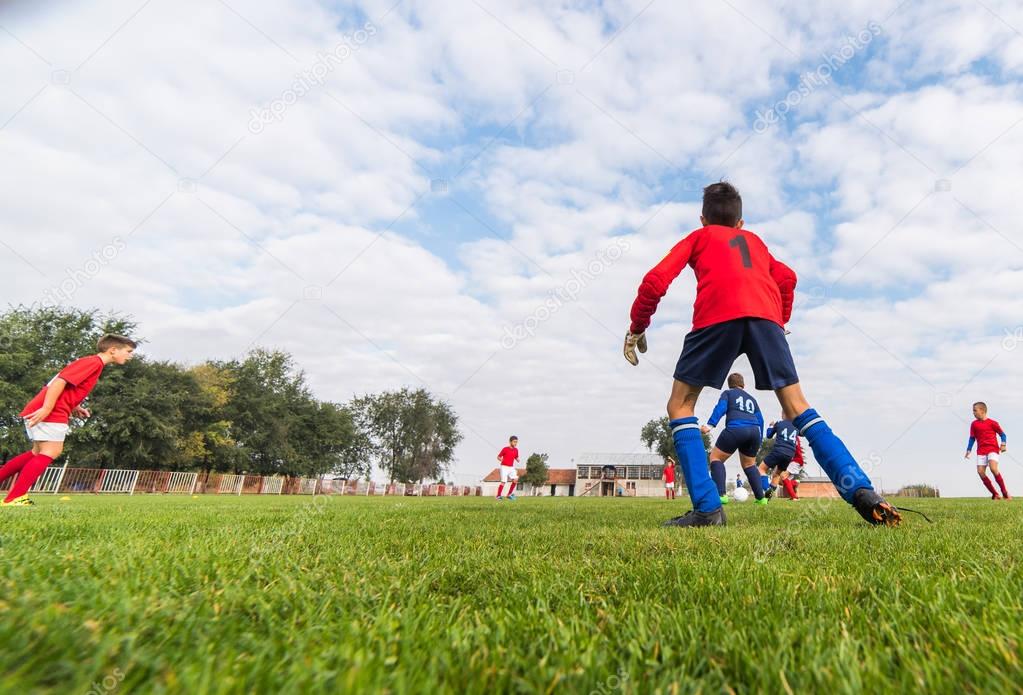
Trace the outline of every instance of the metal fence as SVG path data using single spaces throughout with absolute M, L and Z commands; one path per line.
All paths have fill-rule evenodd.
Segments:
M 140 494 L 295 495 L 416 496 L 423 497 L 446 496 L 482 496 L 482 486 L 427 484 L 380 483 L 374 481 L 319 478 L 210 473 L 76 468 L 65 466 L 48 466 L 29 491 L 38 494 L 69 494 L 78 493 L 135 495 Z M 0 484 L 0 491 L 7 491 L 13 483 L 13 477 Z

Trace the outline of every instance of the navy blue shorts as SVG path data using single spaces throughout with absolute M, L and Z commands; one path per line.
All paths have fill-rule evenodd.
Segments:
M 715 445 L 719 449 L 730 456 L 737 450 L 741 455 L 755 457 L 760 449 L 762 435 L 759 427 L 735 427 L 725 429 L 719 436 Z
M 781 470 L 785 470 L 795 454 L 794 450 L 791 454 L 776 451 L 772 449 L 772 451 L 765 457 L 764 462 L 769 470 L 774 469 Z
M 721 389 L 736 359 L 742 354 L 746 354 L 752 367 L 756 390 L 774 390 L 797 383 L 799 379 L 783 328 L 772 321 L 755 318 L 743 318 L 712 325 L 692 332 L 686 336 L 683 349 L 674 374 L 675 379 L 694 386 L 703 386 Z

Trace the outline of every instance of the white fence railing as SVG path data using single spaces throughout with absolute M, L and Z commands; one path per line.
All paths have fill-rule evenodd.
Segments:
M 156 471 L 144 471 L 128 469 L 104 469 L 72 468 L 65 465 L 49 466 L 32 486 L 30 492 L 39 494 L 78 493 L 138 495 L 143 494 L 219 494 L 240 495 L 244 494 L 372 496 L 482 496 L 482 487 L 461 485 L 385 483 L 362 480 L 348 480 L 306 477 L 258 476 L 241 474 Z M 13 483 L 14 477 L 0 483 L 0 491 L 7 491 Z

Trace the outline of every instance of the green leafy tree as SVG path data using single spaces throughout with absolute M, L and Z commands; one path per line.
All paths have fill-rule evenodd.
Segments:
M 391 482 L 421 482 L 427 479 L 441 479 L 454 457 L 454 449 L 463 437 L 458 428 L 458 417 L 448 403 L 434 399 L 425 389 L 404 389 L 356 398 L 351 404 L 357 425 L 369 439 L 371 452 L 379 467 L 387 473 Z
M 244 360 L 215 365 L 219 369 L 227 370 L 231 374 L 230 396 L 224 410 L 226 418 L 231 424 L 231 436 L 244 457 L 235 471 L 267 475 L 304 473 L 318 468 L 312 460 L 315 456 L 315 447 L 305 439 L 314 427 L 317 405 L 306 386 L 304 373 L 296 368 L 290 355 L 284 352 L 256 349 L 248 354 Z
M 548 454 L 544 453 L 533 453 L 528 458 L 526 464 L 526 472 L 521 478 L 522 483 L 538 487 L 545 485 L 549 477 L 548 458 Z

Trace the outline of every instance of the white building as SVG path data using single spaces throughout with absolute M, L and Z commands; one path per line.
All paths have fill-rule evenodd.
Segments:
M 662 480 L 664 461 L 658 454 L 637 454 L 583 453 L 576 461 L 576 496 L 624 496 L 663 497 L 665 486 Z M 676 472 L 676 483 L 681 489 L 682 483 L 681 472 Z

